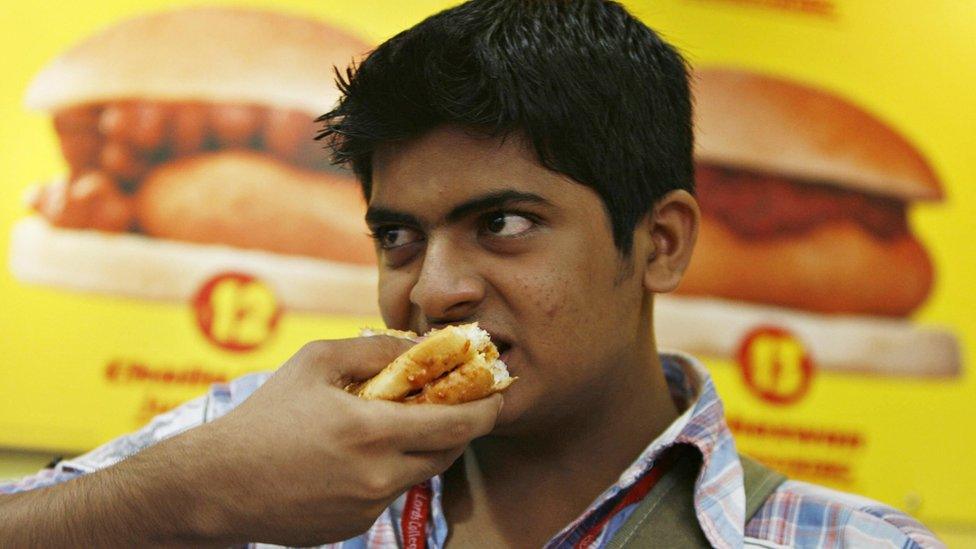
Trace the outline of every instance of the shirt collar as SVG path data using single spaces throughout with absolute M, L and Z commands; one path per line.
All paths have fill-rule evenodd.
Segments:
M 702 466 L 696 481 L 694 498 L 695 512 L 704 534 L 713 546 L 723 548 L 742 547 L 744 534 L 745 499 L 742 469 L 731 433 L 725 421 L 723 407 L 710 376 L 704 366 L 692 356 L 678 352 L 660 353 L 666 381 L 676 402 L 686 404 L 683 412 L 666 430 L 647 446 L 641 454 L 620 476 L 617 482 L 598 497 L 581 516 L 555 536 L 547 546 L 552 546 L 576 529 L 582 522 L 623 491 L 628 489 L 648 471 L 667 449 L 677 444 L 688 444 L 698 449 L 703 456 Z M 445 539 L 448 527 L 441 507 L 442 479 L 438 476 L 430 480 L 433 494 L 432 510 L 435 539 Z M 402 512 L 402 497 L 393 506 L 396 517 Z
M 697 448 L 702 454 L 702 466 L 695 484 L 695 511 L 703 532 L 714 547 L 741 547 L 743 542 L 745 517 L 745 495 L 742 468 L 731 432 L 726 424 L 723 405 L 718 395 L 713 381 L 704 366 L 696 359 L 681 352 L 662 353 L 661 357 L 669 387 L 674 391 L 676 382 L 682 377 L 686 380 L 684 386 L 698 393 L 693 395 L 688 421 L 670 443 L 663 443 L 664 448 L 676 444 L 689 444 Z M 643 455 L 634 463 L 646 463 L 649 456 Z
M 563 539 L 588 517 L 635 483 L 652 468 L 665 451 L 677 444 L 688 444 L 698 449 L 703 457 L 702 466 L 695 484 L 695 511 L 703 532 L 714 547 L 741 547 L 744 530 L 745 499 L 742 471 L 731 433 L 724 419 L 724 409 L 711 378 L 704 366 L 695 358 L 679 352 L 660 353 L 666 380 L 675 402 L 684 405 L 683 413 L 642 452 L 640 456 L 621 474 L 616 483 L 599 496 L 580 517 L 561 531 L 553 540 Z

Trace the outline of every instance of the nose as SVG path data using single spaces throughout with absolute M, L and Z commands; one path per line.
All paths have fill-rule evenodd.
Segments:
M 410 293 L 410 300 L 430 324 L 452 323 L 465 320 L 473 316 L 485 297 L 485 284 L 461 249 L 447 239 L 430 239 L 427 244 L 418 278 Z

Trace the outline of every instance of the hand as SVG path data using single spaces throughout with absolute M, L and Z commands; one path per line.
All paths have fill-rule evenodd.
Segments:
M 502 403 L 500 395 L 457 406 L 411 405 L 358 399 L 340 389 L 349 382 L 372 376 L 409 347 L 411 343 L 386 336 L 336 341 L 308 343 L 245 402 L 222 418 L 163 441 L 115 465 L 55 486 L 0 497 L 0 546 L 148 546 L 225 545 L 250 541 L 305 546 L 343 540 L 365 531 L 389 503 L 409 487 L 445 470 L 463 451 L 468 442 L 492 430 Z
M 339 541 L 364 532 L 396 497 L 413 485 L 442 472 L 459 457 L 470 440 L 488 433 L 493 427 L 502 404 L 500 395 L 458 406 L 410 405 L 380 401 L 365 401 L 344 392 L 340 387 L 373 375 L 411 346 L 411 342 L 383 336 L 334 341 L 320 341 L 307 344 L 244 403 L 221 419 L 186 434 L 196 439 L 192 460 L 200 459 L 200 490 L 210 492 L 207 497 L 213 504 L 201 516 L 210 521 L 201 528 L 211 529 L 210 538 L 234 542 L 257 541 L 303 546 Z

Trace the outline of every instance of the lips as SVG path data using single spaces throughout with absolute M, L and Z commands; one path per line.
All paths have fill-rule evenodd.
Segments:
M 511 349 L 512 345 L 510 338 L 486 326 L 479 323 L 479 327 L 488 332 L 492 342 L 496 347 L 500 355 L 501 354 Z
M 503 351 L 500 351 L 500 354 L 499 359 L 507 365 L 510 364 L 510 360 L 511 354 L 509 353 L 509 349 L 507 349 Z
M 499 352 L 499 359 L 508 366 L 511 372 L 511 362 L 510 364 L 511 353 L 513 346 L 509 341 L 492 333 L 488 330 L 492 340 Z
M 492 342 L 498 350 L 500 359 L 507 365 L 512 353 L 513 344 L 511 340 L 508 336 L 495 331 L 491 327 L 483 325 L 479 323 L 479 327 L 488 332 Z

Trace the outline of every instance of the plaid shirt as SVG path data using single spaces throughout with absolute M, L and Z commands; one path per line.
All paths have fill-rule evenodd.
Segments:
M 713 546 L 724 548 L 757 547 L 944 547 L 925 526 L 897 510 L 868 499 L 801 482 L 787 481 L 774 492 L 751 520 L 745 524 L 745 502 L 742 469 L 731 434 L 724 419 L 723 406 L 704 367 L 692 358 L 681 354 L 662 354 L 666 377 L 676 401 L 689 403 L 682 415 L 644 451 L 626 471 L 574 521 L 551 539 L 546 547 L 572 548 L 593 525 L 599 523 L 619 500 L 623 493 L 646 473 L 669 446 L 681 443 L 695 445 L 705 458 L 695 486 L 695 511 L 702 530 Z M 135 433 L 115 439 L 89 453 L 10 484 L 0 484 L 0 493 L 11 493 L 59 483 L 108 466 L 163 439 L 223 415 L 245 399 L 271 375 L 263 372 L 242 377 L 229 383 L 212 386 L 208 394 L 160 416 Z M 364 535 L 330 546 L 343 549 L 403 547 L 400 526 L 405 497 L 401 497 L 390 506 Z M 428 528 L 428 548 L 443 548 L 449 528 L 443 512 L 441 478 L 431 478 L 432 499 Z M 638 505 L 634 503 L 609 520 L 590 547 L 604 547 Z

